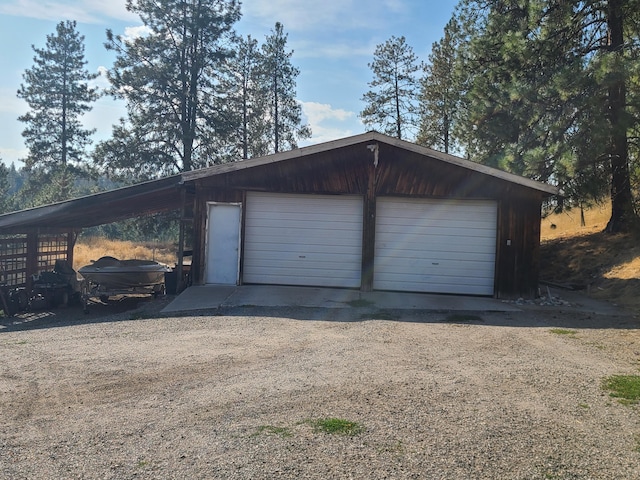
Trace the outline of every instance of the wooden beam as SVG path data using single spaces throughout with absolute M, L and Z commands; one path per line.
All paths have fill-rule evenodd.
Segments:
M 185 240 L 186 200 L 186 190 L 181 188 L 180 194 L 181 200 L 181 204 L 179 226 L 179 233 L 178 248 L 177 263 L 174 274 L 176 275 L 176 293 L 180 293 L 184 289 L 183 274 Z
M 74 248 L 77 240 L 78 232 L 74 231 L 69 231 L 67 234 L 67 262 L 73 269 L 74 255 Z
M 364 198 L 363 211 L 363 229 L 362 252 L 361 283 L 361 290 L 367 292 L 373 290 L 373 274 L 375 250 L 376 198 L 376 172 L 377 166 L 372 159 L 371 163 L 368 167 L 368 180 L 366 193 Z
M 32 289 L 33 285 L 33 279 L 34 275 L 38 274 L 39 238 L 38 233 L 29 233 L 27 236 L 26 268 L 26 288 L 29 293 Z

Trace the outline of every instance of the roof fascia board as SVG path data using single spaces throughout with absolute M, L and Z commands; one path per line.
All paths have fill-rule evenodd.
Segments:
M 178 174 L 172 176 L 121 187 L 96 193 L 70 199 L 55 203 L 22 210 L 19 212 L 28 212 L 32 210 L 41 210 L 50 207 L 58 207 L 62 205 L 73 203 L 90 198 L 94 199 L 102 197 L 109 197 L 114 196 L 120 198 L 131 192 L 133 197 L 141 194 L 145 194 L 154 191 L 158 191 L 170 188 L 175 186 L 179 186 L 181 176 Z
M 557 187 L 521 176 L 458 157 L 431 149 L 426 147 L 402 140 L 391 137 L 385 137 L 385 142 L 410 151 L 435 158 L 444 162 L 494 177 L 553 195 L 559 195 L 560 191 Z
M 374 131 L 368 133 L 308 146 L 296 149 L 256 158 L 207 167 L 202 169 L 185 172 L 182 173 L 183 182 L 187 182 L 212 176 L 251 168 L 280 162 L 288 160 L 350 146 L 375 139 Z

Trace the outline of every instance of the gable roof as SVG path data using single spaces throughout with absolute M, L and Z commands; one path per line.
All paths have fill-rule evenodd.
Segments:
M 262 157 L 208 167 L 130 186 L 86 196 L 53 204 L 0 215 L 0 233 L 22 233 L 46 230 L 63 231 L 74 230 L 99 225 L 147 214 L 180 209 L 181 205 L 181 197 L 178 193 L 181 186 L 203 179 L 224 174 L 295 159 L 361 144 L 370 145 L 381 143 L 427 157 L 474 172 L 540 192 L 545 196 L 556 195 L 560 193 L 556 187 L 440 152 L 432 149 L 375 132 L 368 132 L 362 134 Z
M 209 177 L 275 163 L 339 149 L 367 142 L 374 143 L 382 143 L 438 160 L 442 162 L 538 191 L 548 195 L 557 195 L 561 193 L 557 187 L 530 179 L 435 150 L 376 132 L 369 132 L 362 134 L 266 156 L 237 162 L 222 164 L 182 173 L 183 183 Z

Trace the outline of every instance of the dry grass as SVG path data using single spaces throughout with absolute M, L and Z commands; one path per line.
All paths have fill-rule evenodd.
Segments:
M 94 261 L 103 256 L 111 256 L 120 259 L 136 259 L 153 260 L 170 265 L 172 265 L 177 261 L 176 252 L 176 247 L 170 244 L 159 244 L 151 242 L 147 243 L 135 243 L 130 241 L 112 240 L 100 237 L 88 237 L 79 239 L 74 250 L 74 268 L 77 269 Z
M 576 210 L 569 212 L 550 216 L 542 221 L 541 240 L 541 280 L 576 289 L 587 289 L 591 296 L 635 309 L 640 307 L 640 233 L 612 234 L 603 233 L 610 215 L 610 205 L 605 204 L 585 211 L 585 226 L 580 226 L 580 211 Z
M 581 214 L 580 209 L 576 209 L 558 214 L 551 215 L 543 219 L 541 225 L 541 237 L 542 241 L 551 240 L 562 238 L 580 236 L 601 232 L 606 226 L 610 216 L 611 208 L 609 203 L 605 203 L 584 211 L 585 226 L 581 226 Z

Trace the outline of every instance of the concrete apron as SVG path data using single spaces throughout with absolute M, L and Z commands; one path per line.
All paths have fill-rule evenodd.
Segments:
M 180 294 L 176 299 L 163 309 L 161 313 L 171 313 L 213 309 L 224 307 L 260 306 L 273 307 L 347 308 L 354 306 L 370 306 L 377 309 L 402 309 L 444 311 L 512 312 L 522 311 L 516 305 L 492 298 L 396 292 L 361 292 L 357 290 L 330 288 L 259 285 L 228 286 L 223 285 L 191 286 Z

